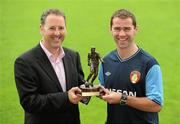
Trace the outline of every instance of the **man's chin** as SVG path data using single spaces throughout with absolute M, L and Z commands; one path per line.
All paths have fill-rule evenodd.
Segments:
M 124 44 L 118 44 L 118 47 L 122 49 L 126 49 L 128 46 Z
M 57 43 L 52 43 L 51 46 L 52 47 L 55 49 L 59 48 L 61 46 L 61 42 Z

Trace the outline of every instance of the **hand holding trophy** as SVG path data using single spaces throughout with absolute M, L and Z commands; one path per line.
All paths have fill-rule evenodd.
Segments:
M 90 66 L 90 74 L 88 76 L 87 81 L 86 79 L 85 84 L 80 86 L 81 91 L 82 91 L 81 95 L 84 96 L 99 96 L 101 94 L 102 88 L 102 87 L 98 85 L 96 86 L 93 85 L 94 80 L 95 80 L 98 75 L 98 71 L 99 61 L 103 62 L 103 61 L 98 52 L 97 53 L 95 47 L 91 47 L 91 50 L 89 54 L 88 52 L 88 66 Z M 91 80 L 89 83 L 90 78 Z

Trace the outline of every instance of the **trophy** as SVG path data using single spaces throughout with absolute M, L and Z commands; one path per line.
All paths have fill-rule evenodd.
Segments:
M 81 95 L 84 96 L 97 96 L 101 95 L 102 87 L 98 85 L 95 85 L 94 87 L 93 83 L 96 78 L 98 75 L 98 71 L 99 61 L 103 62 L 103 61 L 98 52 L 97 53 L 95 47 L 91 47 L 91 49 L 89 53 L 88 54 L 88 66 L 90 66 L 90 74 L 88 76 L 86 82 L 85 80 L 85 84 L 81 85 L 80 88 L 82 92 Z

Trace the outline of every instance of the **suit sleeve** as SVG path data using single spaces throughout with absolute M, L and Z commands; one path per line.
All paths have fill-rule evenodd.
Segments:
M 78 84 L 79 86 L 85 83 L 84 76 L 84 75 L 81 64 L 80 57 L 78 52 L 76 52 L 77 54 L 77 65 L 76 63 L 78 74 Z
M 65 93 L 61 92 L 44 94 L 40 94 L 40 85 L 38 82 L 36 73 L 32 68 L 26 61 L 21 58 L 19 58 L 15 61 L 14 72 L 15 76 L 15 80 L 17 88 L 19 94 L 20 102 L 25 111 L 30 113 L 34 113 L 53 112 L 58 112 L 61 108 L 61 112 L 65 107 L 63 106 L 65 106 L 68 100 L 68 96 L 66 92 Z

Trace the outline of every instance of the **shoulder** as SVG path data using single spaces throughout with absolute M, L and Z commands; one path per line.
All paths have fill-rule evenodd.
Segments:
M 159 64 L 155 58 L 147 52 L 145 50 L 141 49 L 140 48 L 139 55 L 141 60 L 146 61 L 150 66 L 151 64 L 151 66 L 156 64 L 159 65 Z
M 35 56 L 40 55 L 38 54 L 42 52 L 41 46 L 40 48 L 40 45 L 39 45 L 35 46 L 35 47 L 30 49 L 23 53 L 18 57 L 17 58 L 17 59 L 30 60 L 34 58 Z
M 17 66 L 22 65 L 20 66 L 24 67 L 28 65 L 28 66 L 31 65 L 29 66 L 33 65 L 36 65 L 37 56 L 38 58 L 41 54 L 42 55 L 45 56 L 45 52 L 44 55 L 43 54 L 43 52 L 40 46 L 38 44 L 37 46 L 28 50 L 22 54 L 18 57 L 16 59 L 14 63 L 16 67 Z
M 68 55 L 72 57 L 79 56 L 79 53 L 76 51 L 69 48 L 63 47 L 63 49 L 65 53 L 65 55 Z
M 112 60 L 116 59 L 116 50 L 113 50 L 107 54 L 103 59 L 103 60 L 110 59 L 114 59 Z
M 69 48 L 63 47 L 64 52 L 70 54 L 77 54 L 78 52 Z

